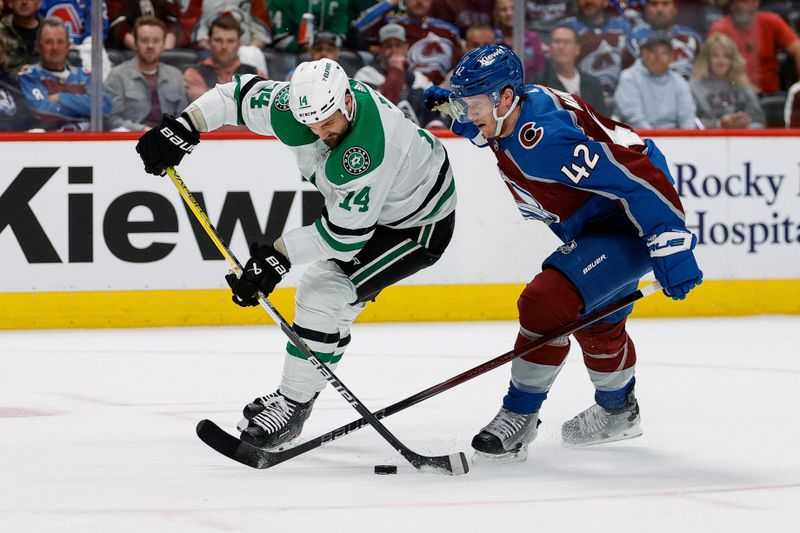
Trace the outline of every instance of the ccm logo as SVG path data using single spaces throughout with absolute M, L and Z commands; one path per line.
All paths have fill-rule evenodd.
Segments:
M 180 149 L 188 153 L 192 152 L 194 148 L 194 145 L 184 140 L 184 139 L 173 132 L 167 127 L 160 130 L 162 135 L 168 140 L 175 145 Z

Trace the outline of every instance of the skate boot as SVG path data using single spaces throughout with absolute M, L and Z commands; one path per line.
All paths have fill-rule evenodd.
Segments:
M 628 395 L 626 405 L 621 408 L 608 410 L 596 404 L 580 413 L 575 417 L 562 425 L 562 438 L 565 444 L 572 446 L 584 446 L 633 438 L 640 436 L 643 432 L 639 425 L 640 421 L 639 407 L 632 389 Z
M 471 444 L 476 451 L 472 461 L 504 462 L 509 461 L 524 461 L 527 457 L 527 446 L 536 437 L 538 425 L 541 423 L 538 411 L 527 415 L 517 414 L 502 406 L 496 417 L 474 437 Z
M 316 396 L 306 403 L 298 403 L 282 395 L 279 390 L 271 394 L 257 399 L 246 406 L 244 410 L 245 416 L 251 414 L 246 428 L 242 431 L 241 439 L 245 442 L 261 448 L 274 448 L 286 443 L 298 436 L 302 430 L 305 421 L 310 415 Z M 261 406 L 260 410 L 256 411 L 257 406 Z

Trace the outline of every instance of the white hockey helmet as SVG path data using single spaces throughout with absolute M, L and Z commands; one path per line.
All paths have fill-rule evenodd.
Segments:
M 352 112 L 348 114 L 345 102 L 345 95 L 350 91 L 349 80 L 343 68 L 336 62 L 326 58 L 316 61 L 304 62 L 297 66 L 290 80 L 289 99 L 289 106 L 295 119 L 302 124 L 313 124 L 327 119 L 340 109 L 349 122 L 352 118 Z

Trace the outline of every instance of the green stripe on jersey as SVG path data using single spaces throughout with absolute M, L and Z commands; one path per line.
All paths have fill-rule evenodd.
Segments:
M 455 192 L 455 180 L 451 178 L 450 184 L 447 189 L 442 195 L 439 200 L 436 204 L 431 212 L 421 220 L 425 220 L 434 216 L 438 213 L 440 209 L 446 202 Z
M 234 93 L 234 99 L 236 103 L 237 115 L 237 125 L 244 125 L 244 121 L 241 112 L 240 92 L 241 88 L 241 74 L 235 74 L 234 78 L 236 82 L 236 85 Z
M 409 240 L 391 251 L 372 262 L 364 266 L 352 279 L 353 284 L 358 286 L 364 281 L 373 275 L 386 268 L 399 259 L 420 246 L 417 242 Z
M 368 241 L 367 240 L 350 244 L 341 242 L 334 238 L 325 228 L 321 218 L 319 218 L 313 223 L 322 237 L 330 247 L 337 251 L 344 252 L 362 249 Z
M 332 363 L 336 363 L 341 359 L 343 354 L 336 355 L 335 352 L 314 352 L 315 356 L 322 362 L 327 364 Z M 304 355 L 302 351 L 290 342 L 288 342 L 286 348 L 287 353 L 291 356 L 306 360 L 308 359 L 306 355 Z

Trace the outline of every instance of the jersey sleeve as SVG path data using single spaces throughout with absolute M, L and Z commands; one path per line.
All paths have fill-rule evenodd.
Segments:
M 646 238 L 664 227 L 685 229 L 685 218 L 682 205 L 667 169 L 664 157 L 652 141 L 646 141 L 645 153 L 617 144 L 587 140 L 575 143 L 559 142 L 546 143 L 541 147 L 548 155 L 545 162 L 531 154 L 528 158 L 533 164 L 531 179 L 543 179 L 593 193 L 619 202 L 641 237 Z
M 212 131 L 224 125 L 245 125 L 249 130 L 262 135 L 274 135 L 281 142 L 291 148 L 296 148 L 312 144 L 318 139 L 308 127 L 296 121 L 289 108 L 288 101 L 289 83 L 269 80 L 251 74 L 246 75 L 236 75 L 234 81 L 226 84 L 218 84 L 187 107 L 186 111 L 199 131 Z M 197 117 L 198 111 L 201 117 Z

